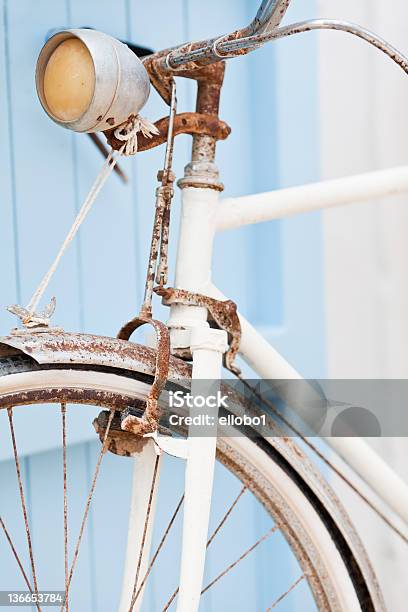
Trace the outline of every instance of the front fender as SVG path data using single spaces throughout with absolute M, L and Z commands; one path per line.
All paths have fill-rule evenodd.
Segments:
M 0 358 L 22 353 L 30 357 L 39 364 L 79 364 L 121 369 L 139 372 L 154 376 L 155 370 L 155 351 L 151 348 L 131 342 L 108 337 L 77 333 L 51 332 L 37 333 L 24 332 L 0 338 Z M 184 362 L 172 356 L 170 362 L 169 379 L 173 381 L 185 380 L 191 378 L 191 367 Z

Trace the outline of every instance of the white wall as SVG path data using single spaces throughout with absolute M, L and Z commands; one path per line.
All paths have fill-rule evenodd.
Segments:
M 408 196 L 324 212 L 323 218 L 325 269 L 328 378 L 407 378 L 408 372 Z M 320 33 L 320 74 L 321 162 L 322 178 L 329 178 L 408 163 L 408 78 L 384 56 L 361 41 L 339 32 Z M 361 532 L 374 561 L 389 608 L 393 612 L 405 609 L 408 592 L 406 577 L 408 553 L 391 531 L 340 486 L 339 491 Z M 403 51 L 408 52 L 408 6 L 405 0 L 319 0 L 319 16 L 351 20 L 374 30 Z M 372 442 L 402 475 L 408 477 L 408 440 L 384 439 Z

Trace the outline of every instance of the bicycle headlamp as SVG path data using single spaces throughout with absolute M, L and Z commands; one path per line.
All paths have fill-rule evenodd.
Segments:
M 73 29 L 59 32 L 49 39 L 42 49 L 38 58 L 36 73 L 36 85 L 39 98 L 44 109 L 55 122 L 64 127 L 79 132 L 95 132 L 109 129 L 126 121 L 130 115 L 138 113 L 147 101 L 150 89 L 150 83 L 148 74 L 139 58 L 124 44 L 104 33 L 88 29 Z

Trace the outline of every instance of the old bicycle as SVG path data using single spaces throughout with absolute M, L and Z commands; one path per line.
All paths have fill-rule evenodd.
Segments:
M 263 379 L 300 379 L 298 374 L 236 311 L 235 306 L 210 285 L 212 244 L 215 231 L 309 210 L 407 189 L 407 171 L 402 169 L 219 203 L 222 186 L 215 163 L 216 141 L 228 136 L 228 126 L 218 119 L 218 107 L 226 59 L 250 51 L 271 40 L 312 29 L 332 28 L 356 34 L 386 53 L 407 71 L 406 59 L 381 39 L 361 28 L 340 22 L 318 21 L 278 28 L 289 2 L 265 2 L 249 27 L 227 36 L 159 52 L 145 58 L 142 66 L 128 68 L 139 76 L 134 89 L 117 95 L 118 107 L 111 106 L 112 88 L 118 92 L 119 80 L 108 83 L 99 111 L 91 105 L 101 99 L 86 97 L 72 115 L 65 119 L 49 106 L 42 79 L 54 53 L 63 43 L 78 39 L 92 54 L 95 71 L 102 56 L 112 62 L 106 72 L 112 81 L 117 57 L 128 59 L 122 47 L 93 31 L 76 30 L 59 33 L 48 42 L 39 59 L 39 95 L 52 118 L 76 130 L 104 130 L 113 150 L 130 153 L 167 142 L 166 160 L 159 176 L 156 213 L 144 303 L 139 316 L 121 329 L 118 340 L 63 332 L 50 327 L 53 304 L 42 313 L 35 311 L 50 275 L 47 275 L 27 308 L 12 309 L 22 319 L 23 329 L 2 340 L 1 406 L 8 410 L 24 515 L 26 511 L 12 416 L 29 404 L 54 403 L 61 406 L 61 422 L 65 432 L 67 404 L 89 404 L 104 407 L 95 424 L 104 446 L 119 454 L 137 456 L 137 470 L 145 476 L 137 481 L 131 510 L 129 544 L 121 606 L 124 611 L 141 607 L 144 585 L 152 571 L 149 548 L 159 471 L 164 452 L 178 456 L 187 464 L 184 500 L 184 529 L 179 592 L 170 593 L 164 608 L 177 600 L 178 610 L 196 610 L 203 587 L 203 570 L 207 537 L 216 441 L 214 436 L 203 437 L 167 429 L 156 433 L 160 409 L 164 411 L 171 385 L 194 391 L 198 381 L 219 380 L 222 355 L 228 368 L 237 375 L 234 357 L 238 350 Z M 382 609 L 382 600 L 361 543 L 337 501 L 295 442 L 281 436 L 274 418 L 269 413 L 268 436 L 237 435 L 218 429 L 218 458 L 266 508 L 274 522 L 265 536 L 272 536 L 279 528 L 301 567 L 297 580 L 307 581 L 318 609 Z M 375 489 L 406 519 L 405 486 L 360 440 L 331 441 Z M 192 159 L 179 183 L 183 194 L 183 211 L 174 288 L 167 286 L 167 243 L 174 178 L 171 166 L 173 138 L 180 133 L 193 134 Z M 147 96 L 149 79 L 169 106 L 170 115 L 154 127 L 143 123 L 136 116 Z M 197 113 L 176 114 L 175 79 L 181 77 L 198 81 Z M 70 587 L 100 465 L 99 458 L 78 541 L 70 564 L 65 546 L 65 605 L 68 609 Z M 142 324 L 152 324 L 158 336 L 156 351 L 130 342 L 131 334 Z M 69 243 L 118 157 L 112 153 L 64 247 Z M 154 290 L 172 310 L 166 326 L 152 318 L 151 304 Z M 25 519 L 32 572 L 27 585 L 35 594 L 38 589 L 29 521 Z M 247 410 L 248 396 L 233 395 L 231 411 Z M 262 410 L 255 401 L 252 410 L 262 416 Z

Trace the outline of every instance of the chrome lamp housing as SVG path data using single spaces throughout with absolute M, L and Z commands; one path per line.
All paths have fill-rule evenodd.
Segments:
M 57 33 L 48 40 L 42 49 L 37 60 L 36 75 L 36 84 L 38 96 L 44 109 L 51 119 L 63 127 L 79 132 L 95 132 L 107 130 L 119 125 L 126 121 L 130 115 L 137 115 L 146 102 L 150 92 L 150 82 L 148 74 L 139 58 L 124 44 L 107 34 L 92 29 L 69 29 Z M 92 97 L 88 106 L 80 116 L 70 120 L 64 120 L 54 114 L 50 108 L 44 90 L 44 79 L 47 66 L 52 55 L 61 44 L 69 39 L 79 39 L 85 46 L 91 57 L 94 70 L 94 89 Z

